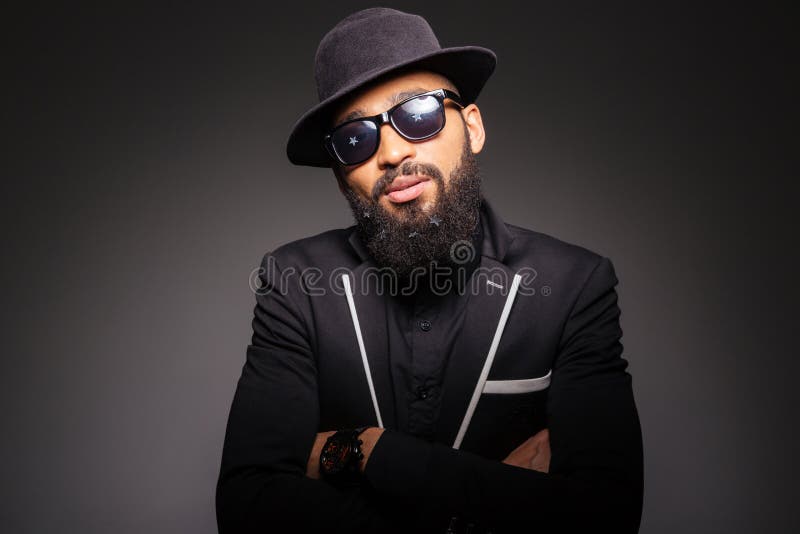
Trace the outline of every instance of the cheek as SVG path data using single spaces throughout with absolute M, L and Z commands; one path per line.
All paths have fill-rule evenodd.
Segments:
M 463 125 L 456 111 L 447 114 L 447 123 L 444 129 L 440 134 L 426 142 L 420 144 L 417 154 L 417 158 L 421 161 L 425 161 L 436 165 L 440 170 L 446 179 L 457 164 L 460 159 L 463 148 L 464 140 L 464 136 Z
M 417 159 L 422 162 L 433 164 L 441 171 L 443 177 L 446 181 L 460 158 L 462 141 L 459 139 L 453 139 L 446 137 L 438 137 L 424 144 L 427 146 L 417 151 Z
M 351 189 L 361 196 L 371 200 L 373 188 L 376 182 L 375 180 L 368 180 L 362 177 L 356 175 L 352 175 L 346 179 Z

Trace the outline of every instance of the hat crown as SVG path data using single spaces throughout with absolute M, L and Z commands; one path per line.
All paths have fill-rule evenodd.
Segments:
M 466 46 L 442 48 L 431 27 L 423 17 L 387 8 L 369 8 L 352 14 L 343 19 L 323 37 L 316 51 L 314 70 L 319 102 L 300 117 L 291 131 L 287 144 L 287 155 L 292 163 L 322 167 L 331 167 L 331 158 L 323 141 L 336 110 L 350 95 L 387 75 L 398 74 L 412 68 L 429 70 L 445 77 L 453 84 L 464 103 L 473 103 L 496 66 L 496 55 L 491 50 L 478 46 Z
M 423 17 L 388 8 L 370 8 L 355 13 L 342 20 L 322 38 L 315 57 L 315 77 L 319 100 L 323 101 L 354 82 L 369 78 L 370 74 L 442 49 L 432 29 Z

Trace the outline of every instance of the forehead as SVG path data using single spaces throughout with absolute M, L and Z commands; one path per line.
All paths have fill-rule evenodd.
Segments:
M 454 89 L 453 85 L 444 76 L 428 71 L 414 71 L 378 81 L 361 90 L 349 98 L 334 112 L 332 125 L 363 116 L 376 115 L 388 109 L 397 103 L 414 95 L 435 89 L 444 88 Z

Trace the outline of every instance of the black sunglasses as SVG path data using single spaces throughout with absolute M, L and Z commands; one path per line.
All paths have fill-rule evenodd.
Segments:
M 380 143 L 380 127 L 388 122 L 400 136 L 410 141 L 420 141 L 433 137 L 445 127 L 445 115 L 444 98 L 450 99 L 461 108 L 465 107 L 457 94 L 446 89 L 438 89 L 413 96 L 397 104 L 388 110 L 377 115 L 350 120 L 336 126 L 324 137 L 324 144 L 330 155 L 344 165 L 354 165 L 367 160 L 377 151 Z

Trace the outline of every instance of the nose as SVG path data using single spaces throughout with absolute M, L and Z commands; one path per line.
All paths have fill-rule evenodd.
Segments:
M 390 124 L 385 124 L 381 126 L 380 136 L 381 138 L 377 153 L 377 163 L 380 169 L 384 169 L 388 167 L 395 167 L 401 164 L 407 158 L 414 158 L 416 154 L 416 148 L 415 144 L 405 139 L 396 132 Z

